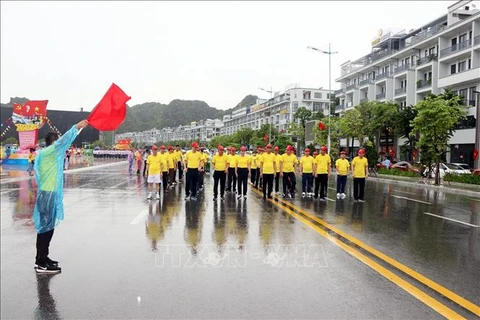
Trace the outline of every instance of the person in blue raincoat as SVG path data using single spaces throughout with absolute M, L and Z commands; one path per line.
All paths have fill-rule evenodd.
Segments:
M 35 227 L 37 232 L 35 269 L 37 273 L 57 273 L 61 271 L 57 261 L 52 260 L 48 257 L 49 253 L 49 246 L 53 235 L 54 229 L 64 217 L 63 202 L 63 185 L 64 181 L 63 172 L 64 157 L 66 151 L 78 135 L 80 130 L 88 126 L 87 120 L 83 120 L 74 126 L 59 138 L 58 134 L 53 132 L 48 133 L 45 138 L 46 147 L 39 152 L 36 158 L 34 166 L 35 177 L 37 184 L 37 195 L 33 218 Z

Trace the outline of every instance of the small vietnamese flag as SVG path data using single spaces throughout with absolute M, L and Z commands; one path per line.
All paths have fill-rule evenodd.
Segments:
M 117 130 L 124 120 L 126 116 L 126 102 L 131 99 L 123 90 L 113 83 L 102 99 L 92 111 L 87 119 L 89 124 L 93 127 L 101 131 L 110 131 Z
M 479 152 L 477 149 L 474 149 L 473 154 L 473 159 L 476 160 L 478 156 Z

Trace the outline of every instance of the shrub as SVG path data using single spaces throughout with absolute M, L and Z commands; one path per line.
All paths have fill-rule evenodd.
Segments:
M 444 181 L 471 184 L 480 185 L 480 177 L 479 175 L 467 174 L 457 175 L 459 174 L 453 174 L 447 173 L 444 177 Z
M 391 169 L 389 170 L 385 168 L 382 168 L 378 170 L 378 174 L 382 174 L 389 175 L 407 177 L 418 177 L 420 176 L 416 173 L 411 171 L 404 171 L 397 169 Z

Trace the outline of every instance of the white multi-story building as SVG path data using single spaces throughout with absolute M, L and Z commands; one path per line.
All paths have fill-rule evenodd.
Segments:
M 281 132 L 287 132 L 289 123 L 293 121 L 293 117 L 298 108 L 304 107 L 313 112 L 322 112 L 327 115 L 329 96 L 328 90 L 322 89 L 302 88 L 297 85 L 292 85 L 286 89 L 283 93 L 276 92 L 273 98 L 266 100 L 259 99 L 255 105 L 236 110 L 230 115 L 224 116 L 223 121 L 224 125 L 222 130 L 222 134 L 232 134 L 242 128 L 249 127 L 253 129 L 258 129 L 264 124 L 272 124 Z
M 207 119 L 193 122 L 189 125 L 184 125 L 173 128 L 169 127 L 161 129 L 153 129 L 141 132 L 130 132 L 116 135 L 115 140 L 125 139 L 129 139 L 133 142 L 149 145 L 153 145 L 157 142 L 168 142 L 180 140 L 190 141 L 193 140 L 203 143 L 207 143 L 215 136 L 220 135 L 223 124 L 222 120 L 218 119 Z
M 465 105 L 470 106 L 468 113 L 469 117 L 456 131 L 450 142 L 453 150 L 447 160 L 454 162 L 462 162 L 466 159 L 473 159 L 473 153 L 475 138 L 476 91 L 480 91 L 480 10 L 470 1 L 459 1 L 448 8 L 448 13 L 418 28 L 409 31 L 401 30 L 380 30 L 377 36 L 372 42 L 372 52 L 354 61 L 348 61 L 341 65 L 341 75 L 336 81 L 341 83 L 341 89 L 334 92 L 340 99 L 340 104 L 335 110 L 340 113 L 347 111 L 364 101 L 372 100 L 385 101 L 393 101 L 402 106 L 414 105 L 421 100 L 429 93 L 440 94 L 446 89 L 456 92 L 464 98 Z M 381 138 L 381 147 L 385 148 L 386 140 Z

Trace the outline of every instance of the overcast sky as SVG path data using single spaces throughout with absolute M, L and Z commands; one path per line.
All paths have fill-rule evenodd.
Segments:
M 411 30 L 447 13 L 447 7 L 456 1 L 444 1 L 298 2 L 256 2 L 137 2 L 83 2 L 71 1 L 59 2 L 1 1 L 1 101 L 5 103 L 13 96 L 50 100 L 48 109 L 65 110 L 93 109 L 113 81 L 132 97 L 130 105 L 153 101 L 167 103 L 174 99 L 191 99 L 204 100 L 211 106 L 222 109 L 233 107 L 247 94 L 270 97 L 256 88 L 261 87 L 282 91 L 290 83 L 299 83 L 304 87 L 328 87 L 328 56 L 305 48 L 311 46 L 327 49 L 329 41 L 337 54 L 332 56 L 332 90 L 340 86 L 333 80 L 339 76 L 341 63 L 361 57 L 371 51 L 371 41 L 379 29 L 396 28 Z

